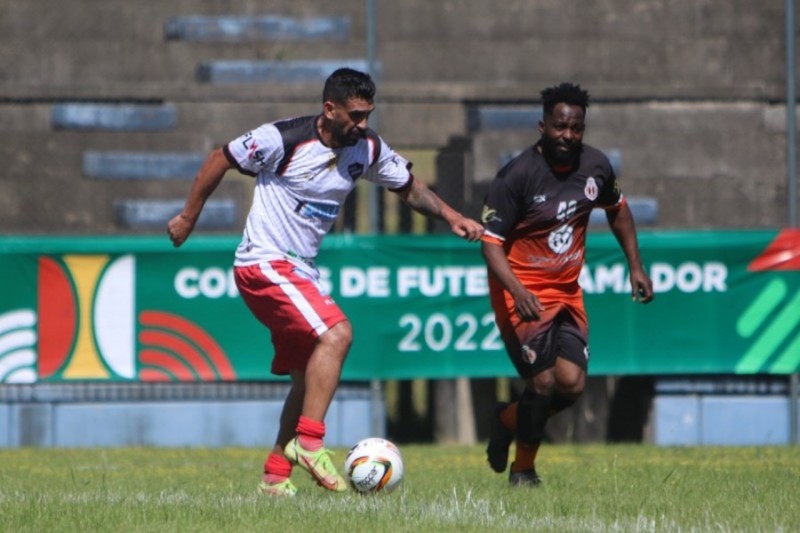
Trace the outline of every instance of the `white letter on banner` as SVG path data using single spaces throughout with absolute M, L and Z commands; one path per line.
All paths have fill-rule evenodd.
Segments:
M 488 283 L 487 279 L 486 268 L 482 266 L 467 267 L 465 285 L 465 294 L 468 296 L 483 296 L 488 294 Z
M 578 281 L 581 288 L 588 294 L 595 293 L 594 282 L 591 275 L 591 272 L 588 267 L 585 265 L 582 266 Z
M 439 269 L 438 267 L 436 270 L 441 272 L 445 279 L 445 285 L 450 288 L 448 292 L 450 296 L 455 297 L 460 296 L 461 292 L 461 280 L 463 277 L 463 267 L 449 266 Z
M 211 267 L 207 269 L 201 274 L 199 282 L 200 292 L 205 296 L 209 298 L 218 298 L 224 295 L 226 291 L 225 283 L 226 278 L 225 272 L 220 268 Z
M 197 297 L 200 294 L 196 284 L 199 276 L 198 270 L 194 268 L 188 267 L 178 271 L 174 281 L 174 287 L 177 294 L 185 299 L 189 299 Z
M 400 297 L 405 297 L 409 295 L 411 289 L 418 287 L 419 283 L 418 274 L 418 269 L 415 267 L 402 267 L 398 269 L 397 275 L 398 295 Z
M 340 293 L 342 297 L 356 297 L 364 294 L 366 287 L 366 276 L 361 269 L 354 267 L 343 267 L 340 272 Z
M 436 268 L 432 274 L 428 268 L 421 268 L 420 271 L 421 275 L 420 290 L 422 294 L 428 297 L 433 297 L 441 295 L 444 291 L 444 280 L 440 269 Z
M 368 281 L 367 286 L 367 294 L 371 297 L 386 297 L 390 296 L 389 279 L 389 269 L 385 267 L 371 267 L 367 269 L 367 277 Z
M 727 276 L 727 270 L 726 265 L 716 262 L 704 264 L 704 281 L 703 288 L 704 292 L 711 292 L 715 291 L 722 292 L 726 292 L 727 288 L 726 282 Z
M 622 264 L 614 264 L 609 268 L 604 265 L 599 265 L 596 270 L 595 274 L 596 290 L 600 293 L 604 293 L 607 288 L 611 288 L 614 293 L 619 293 L 624 292 L 626 281 L 625 270 Z
M 673 288 L 675 281 L 675 273 L 670 264 L 662 263 L 653 263 L 651 267 L 651 277 L 653 284 L 653 289 L 655 293 L 667 292 Z
M 678 287 L 682 292 L 689 293 L 695 292 L 702 286 L 702 271 L 700 267 L 697 263 L 686 263 L 678 266 L 676 277 Z

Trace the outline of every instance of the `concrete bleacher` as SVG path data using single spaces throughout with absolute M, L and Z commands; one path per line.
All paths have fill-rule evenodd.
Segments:
M 107 179 L 152 179 L 193 178 L 201 166 L 206 156 L 204 153 L 136 152 L 116 151 L 102 152 L 89 150 L 83 153 L 83 175 L 90 178 Z
M 156 230 L 163 231 L 168 221 L 180 212 L 184 204 L 183 200 L 133 199 L 114 200 L 114 215 L 115 221 L 120 228 L 135 230 Z M 203 230 L 232 230 L 236 228 L 238 208 L 238 202 L 232 199 L 210 199 L 205 204 L 202 212 L 196 223 L 196 229 Z
M 785 195 L 783 159 L 776 147 L 784 143 L 783 74 L 779 64 L 762 58 L 781 56 L 779 40 L 773 39 L 775 25 L 781 23 L 780 10 L 757 8 L 742 18 L 731 3 L 713 0 L 709 14 L 718 22 L 697 33 L 699 15 L 690 0 L 677 0 L 671 5 L 603 1 L 591 5 L 600 25 L 585 17 L 551 37 L 536 29 L 581 12 L 577 6 L 469 4 L 454 18 L 443 3 L 382 4 L 378 10 L 379 132 L 397 149 L 444 150 L 451 136 L 471 133 L 479 125 L 470 171 L 479 181 L 492 177 L 504 152 L 522 148 L 534 139 L 520 131 L 492 132 L 490 126 L 511 107 L 535 109 L 539 89 L 571 76 L 592 94 L 588 142 L 605 150 L 620 150 L 624 157 L 626 194 L 660 199 L 659 227 L 762 227 L 782 224 L 785 209 L 778 199 Z M 277 0 L 267 7 L 247 0 L 228 2 L 132 3 L 114 0 L 99 5 L 80 0 L 70 6 L 50 0 L 37 4 L 0 0 L 3 9 L 1 43 L 11 56 L 0 84 L 3 153 L 12 166 L 0 182 L 0 226 L 7 232 L 22 224 L 31 231 L 113 231 L 114 222 L 94 216 L 95 203 L 73 197 L 69 221 L 52 209 L 35 220 L 25 217 L 23 206 L 44 177 L 61 180 L 66 172 L 80 175 L 83 151 L 140 150 L 141 134 L 162 138 L 171 146 L 153 147 L 154 151 L 204 152 L 263 122 L 318 110 L 321 69 L 308 69 L 305 80 L 270 81 L 253 66 L 273 61 L 270 68 L 359 60 L 366 56 L 364 2 L 349 0 L 320 7 L 304 2 Z M 145 130 L 117 117 L 80 128 L 73 117 L 42 123 L 56 106 L 78 104 L 175 106 L 174 128 Z M 136 187 L 155 197 L 178 194 L 174 184 L 155 185 L 139 179 Z M 246 71 L 236 82 L 217 71 L 227 62 L 242 62 Z M 120 184 L 92 181 L 93 198 L 106 198 Z M 723 206 L 734 203 L 750 206 L 733 220 Z M 749 37 L 719 48 L 719 39 L 738 32 Z M 517 111 L 512 118 L 520 127 L 537 119 Z M 534 55 L 522 51 L 552 47 L 561 53 Z M 84 143 L 61 135 L 75 132 L 87 133 Z M 58 157 L 61 169 L 43 160 Z M 463 111 L 481 104 L 474 116 Z M 107 140 L 90 135 L 108 131 Z M 36 132 L 37 140 L 27 139 L 27 132 Z M 181 144 L 168 136 L 187 138 Z M 44 186 L 37 196 L 50 194 Z M 60 147 L 65 138 L 71 150 Z
M 293 84 L 298 83 L 315 83 L 322 84 L 329 75 L 339 68 L 348 67 L 363 71 L 368 71 L 369 67 L 366 60 L 360 59 L 337 59 L 335 60 L 305 60 L 283 61 L 231 60 L 206 61 L 199 64 L 197 68 L 197 79 L 201 82 L 220 84 L 265 83 Z
M 54 130 L 87 130 L 110 131 L 170 131 L 175 129 L 177 121 L 177 112 L 175 106 L 171 104 L 110 104 L 88 103 L 60 103 L 53 105 L 51 123 Z
M 294 17 L 275 15 L 230 15 L 217 16 L 190 15 L 174 17 L 166 21 L 164 25 L 165 39 L 172 40 L 218 42 L 246 42 L 263 40 L 272 41 L 320 41 L 345 42 L 349 37 L 351 22 L 350 17 L 340 16 Z
M 185 181 L 194 177 L 209 150 L 263 121 L 282 117 L 265 115 L 259 120 L 253 112 L 242 113 L 252 121 L 217 132 L 220 111 L 210 111 L 217 116 L 198 126 L 195 118 L 180 115 L 196 108 L 165 100 L 176 95 L 167 82 L 161 99 L 150 90 L 136 95 L 144 79 L 130 81 L 130 97 L 111 102 L 102 90 L 82 89 L 78 100 L 60 99 L 50 105 L 50 119 L 46 129 L 67 156 L 45 161 L 38 168 L 39 173 L 49 177 L 51 184 L 75 182 L 60 195 L 62 200 L 91 211 L 67 224 L 50 223 L 47 218 L 58 217 L 59 211 L 51 209 L 29 218 L 31 230 L 57 227 L 62 231 L 160 231 L 171 217 L 179 211 L 189 185 Z M 217 84 L 286 85 L 313 86 L 318 99 L 319 85 L 334 69 L 345 65 L 364 70 L 368 66 L 363 58 L 349 59 L 318 57 L 268 61 L 252 55 L 253 44 L 290 43 L 295 47 L 314 42 L 314 49 L 327 49 L 332 44 L 342 45 L 350 39 L 351 18 L 343 15 L 288 16 L 283 14 L 186 14 L 167 16 L 169 9 L 164 9 L 162 52 L 152 56 L 152 72 L 157 72 L 164 59 L 170 59 L 170 49 L 180 44 L 182 53 L 194 57 L 195 78 L 187 83 L 200 87 Z M 244 182 L 223 183 L 207 204 L 198 223 L 198 229 L 238 232 L 242 226 L 247 193 L 242 190 Z M 12 173 L 22 175 L 33 156 L 34 145 L 21 141 L 23 149 L 16 151 L 19 169 L 12 164 Z M 30 192 L 13 184 L 7 201 L 22 208 Z M 227 52 L 219 59 L 209 46 L 220 42 Z M 128 58 L 131 74 L 140 68 L 132 51 Z M 106 42 L 113 43 L 114 37 L 101 32 L 97 35 Z M 230 58 L 238 51 L 241 59 Z M 92 62 L 92 54 L 85 54 L 86 59 Z

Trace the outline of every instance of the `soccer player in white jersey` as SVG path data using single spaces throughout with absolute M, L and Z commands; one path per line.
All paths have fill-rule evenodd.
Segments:
M 361 178 L 391 190 L 417 212 L 446 221 L 455 235 L 476 242 L 484 232 L 481 224 L 458 213 L 409 172 L 411 165 L 368 127 L 369 114 L 374 110 L 375 85 L 369 75 L 350 69 L 339 69 L 326 80 L 321 114 L 264 124 L 210 153 L 194 180 L 182 212 L 169 221 L 167 231 L 175 247 L 184 243 L 192 231 L 205 203 L 230 168 L 256 177 L 254 199 L 234 261 L 236 283 L 244 300 L 255 316 L 271 331 L 275 354 L 271 369 L 274 374 L 291 376 L 291 388 L 283 407 L 276 444 L 266 459 L 259 489 L 267 495 L 292 496 L 297 492 L 290 479 L 293 464 L 307 470 L 321 486 L 332 491 L 346 491 L 346 483 L 330 460 L 330 452 L 323 446 L 325 415 L 338 385 L 342 367 L 353 340 L 350 321 L 320 285 L 315 260 L 323 237 L 331 228 L 347 196 Z

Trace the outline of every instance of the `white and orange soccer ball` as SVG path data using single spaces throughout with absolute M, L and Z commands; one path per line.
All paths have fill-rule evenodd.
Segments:
M 345 459 L 345 470 L 347 478 L 355 491 L 362 493 L 390 493 L 398 487 L 403 479 L 404 467 L 401 454 L 397 446 L 384 438 L 371 437 L 362 440 L 357 443 L 349 450 Z

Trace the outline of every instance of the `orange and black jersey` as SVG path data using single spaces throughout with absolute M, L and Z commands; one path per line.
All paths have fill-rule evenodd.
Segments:
M 586 232 L 592 208 L 619 208 L 624 201 L 610 162 L 602 152 L 584 143 L 578 166 L 562 172 L 555 171 L 542 155 L 539 143 L 524 151 L 501 169 L 491 184 L 483 207 L 482 220 L 485 227 L 483 241 L 503 246 L 512 270 L 521 282 L 532 290 L 575 291 L 583 262 Z

